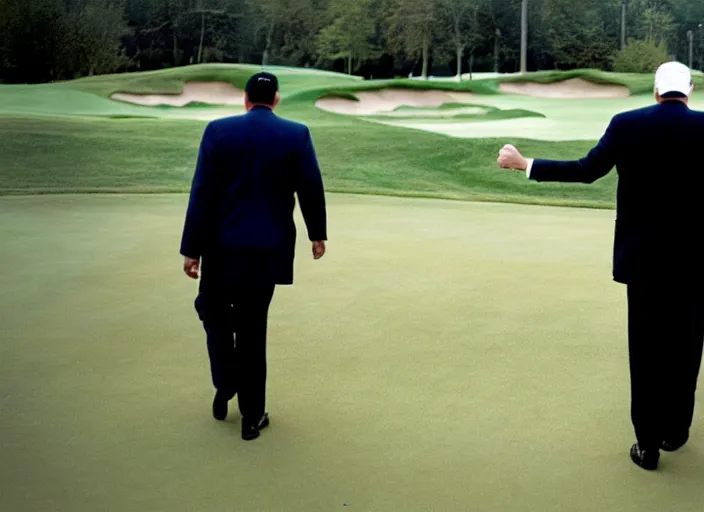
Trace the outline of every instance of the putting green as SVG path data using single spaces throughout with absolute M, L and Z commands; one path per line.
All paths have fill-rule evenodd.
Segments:
M 653 475 L 633 467 L 626 453 L 633 438 L 629 422 L 624 289 L 609 279 L 613 212 L 606 211 L 330 195 L 330 252 L 324 261 L 313 263 L 306 244 L 299 244 L 298 285 L 278 290 L 271 312 L 269 404 L 273 427 L 252 444 L 241 441 L 235 413 L 226 424 L 210 419 L 211 395 L 203 333 L 191 305 L 196 285 L 182 276 L 177 252 L 186 196 L 50 196 L 0 199 L 0 236 L 3 241 L 2 342 L 0 346 L 0 511 L 122 511 L 126 510 L 299 511 L 357 510 L 362 511 L 699 511 L 704 500 L 704 417 L 699 408 L 691 444 L 677 454 L 663 456 L 662 471 Z
M 518 146 L 527 156 L 561 159 L 581 158 L 602 134 L 609 119 L 618 112 L 650 104 L 653 76 L 612 74 L 586 70 L 538 73 L 521 76 L 479 76 L 474 80 L 458 83 L 450 81 L 384 80 L 365 81 L 345 75 L 308 69 L 274 68 L 280 78 L 283 98 L 279 114 L 310 126 L 328 189 L 339 192 L 613 208 L 615 173 L 590 187 L 574 184 L 530 184 L 520 175 L 496 171 L 496 156 L 506 142 Z M 206 121 L 244 112 L 240 106 L 222 107 L 197 104 L 184 108 L 138 106 L 108 99 L 115 93 L 152 94 L 178 94 L 188 82 L 225 82 L 240 90 L 258 66 L 209 64 L 149 72 L 92 77 L 69 82 L 32 86 L 0 86 L 0 194 L 115 192 L 183 192 L 189 189 L 197 149 Z M 501 93 L 501 83 L 519 80 L 547 84 L 572 79 L 583 79 L 598 83 L 627 86 L 634 96 L 616 99 L 562 100 Z M 315 107 L 319 99 L 334 98 L 349 101 L 362 92 L 387 98 L 404 89 L 421 107 L 429 102 L 421 97 L 435 98 L 426 109 L 405 108 L 402 100 L 391 115 L 358 117 L 336 114 Z M 694 95 L 694 107 L 704 107 L 704 96 Z M 704 87 L 704 78 L 697 76 L 694 82 Z M 459 107 L 453 97 L 468 103 Z
M 477 102 L 487 106 L 497 108 L 502 111 L 523 110 L 540 114 L 545 117 L 526 117 L 514 119 L 489 120 L 480 123 L 474 122 L 460 123 L 456 122 L 438 123 L 435 119 L 427 120 L 390 120 L 378 121 L 388 125 L 422 130 L 460 138 L 528 138 L 536 140 L 552 141 L 597 140 L 602 136 L 612 117 L 622 112 L 652 105 L 654 101 L 651 96 L 643 95 L 614 99 L 556 99 L 536 98 L 517 95 L 482 96 Z M 694 109 L 704 110 L 704 94 L 693 94 L 691 105 Z

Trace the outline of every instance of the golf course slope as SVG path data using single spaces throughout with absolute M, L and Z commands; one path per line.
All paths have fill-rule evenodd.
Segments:
M 574 78 L 558 82 L 548 83 L 522 82 L 508 82 L 499 84 L 500 90 L 505 93 L 518 94 L 542 98 L 562 98 L 579 99 L 602 98 L 622 98 L 630 96 L 630 91 L 626 86 L 599 84 L 578 78 Z
M 146 106 L 154 106 L 167 105 L 177 107 L 183 107 L 195 103 L 200 103 L 214 105 L 234 105 L 241 106 L 244 100 L 244 93 L 241 89 L 235 88 L 232 84 L 224 82 L 185 82 L 183 90 L 180 94 L 143 94 L 115 93 L 111 95 L 111 99 Z
M 469 93 L 438 90 L 419 90 L 396 88 L 389 88 L 373 91 L 362 91 L 354 93 L 355 99 L 328 97 L 319 99 L 316 103 L 317 107 L 327 111 L 343 114 L 354 115 L 369 115 L 388 112 L 392 112 L 402 106 L 427 108 L 440 107 L 449 103 L 465 103 L 470 104 L 476 99 L 474 95 Z
M 328 190 L 335 192 L 613 208 L 614 201 L 614 175 L 591 186 L 529 183 L 519 174 L 496 170 L 497 149 L 510 141 L 528 155 L 558 158 L 581 158 L 593 145 L 615 113 L 651 104 L 652 76 L 611 74 L 590 70 L 487 77 L 463 82 L 403 79 L 365 80 L 344 74 L 308 69 L 270 67 L 280 80 L 282 100 L 276 113 L 310 126 Z M 89 77 L 69 82 L 35 85 L 0 85 L 0 194 L 186 192 L 189 188 L 200 139 L 207 121 L 244 113 L 242 91 L 249 77 L 262 67 L 245 65 L 207 64 L 156 71 Z M 584 100 L 573 95 L 596 96 Z

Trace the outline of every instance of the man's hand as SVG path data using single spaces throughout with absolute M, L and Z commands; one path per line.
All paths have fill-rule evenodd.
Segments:
M 326 241 L 314 241 L 312 245 L 312 249 L 314 260 L 318 260 L 322 259 L 326 252 Z
M 510 145 L 506 145 L 501 150 L 499 154 L 498 163 L 501 168 L 526 171 L 528 166 L 528 162 L 514 146 Z
M 192 279 L 196 280 L 199 278 L 200 260 L 186 257 L 184 261 L 184 271 L 186 275 Z

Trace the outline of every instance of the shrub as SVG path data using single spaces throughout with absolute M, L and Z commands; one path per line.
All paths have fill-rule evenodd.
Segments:
M 660 65 L 670 60 L 667 50 L 664 43 L 659 44 L 646 40 L 630 40 L 628 45 L 625 49 L 618 52 L 614 58 L 614 71 L 624 73 L 654 73 Z

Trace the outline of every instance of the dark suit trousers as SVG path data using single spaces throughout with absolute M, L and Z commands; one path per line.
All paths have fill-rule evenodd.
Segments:
M 239 276 L 232 277 L 225 266 L 204 258 L 199 296 L 196 300 L 196 308 L 207 335 L 207 342 L 213 385 L 219 391 L 231 397 L 238 396 L 240 412 L 246 420 L 256 424 L 265 412 L 267 370 L 266 351 L 268 314 L 275 287 L 274 283 L 243 278 Z
M 644 449 L 658 449 L 665 439 L 675 441 L 687 438 L 692 423 L 698 374 L 700 370 L 704 340 L 704 293 L 699 286 L 650 282 L 636 282 L 628 285 L 628 301 L 629 345 L 631 376 L 631 415 L 639 445 Z

